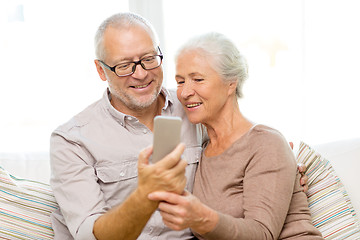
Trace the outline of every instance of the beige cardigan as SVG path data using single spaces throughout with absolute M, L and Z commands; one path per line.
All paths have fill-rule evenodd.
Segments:
M 219 222 L 213 231 L 202 237 L 194 233 L 199 239 L 214 239 L 218 240 L 245 239 L 323 239 L 319 231 L 312 225 L 306 195 L 301 189 L 299 181 L 300 175 L 297 171 L 295 157 L 286 140 L 278 131 L 263 125 L 256 125 L 220 155 L 213 157 L 207 157 L 203 154 L 195 177 L 194 194 L 204 203 L 219 212 Z

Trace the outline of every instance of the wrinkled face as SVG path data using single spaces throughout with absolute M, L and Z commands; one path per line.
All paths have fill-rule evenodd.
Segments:
M 163 74 L 162 66 L 151 70 L 145 70 L 138 64 L 135 71 L 132 75 L 122 77 L 118 77 L 114 72 L 102 66 L 100 62 L 96 61 L 96 63 L 98 72 L 102 80 L 108 81 L 109 88 L 112 98 L 112 103 L 115 108 L 126 113 L 133 111 L 137 111 L 148 107 L 155 102 L 161 89 Z M 143 28 L 139 26 L 135 26 L 120 30 L 112 27 L 108 27 L 105 32 L 103 42 L 106 55 L 105 59 L 102 59 L 106 64 L 112 67 L 121 63 L 137 61 L 145 57 L 151 56 L 159 54 L 155 48 L 152 40 L 148 32 Z
M 231 93 L 230 88 L 230 83 L 222 80 L 219 75 L 211 66 L 210 60 L 197 51 L 193 50 L 188 51 L 184 52 L 178 56 L 176 66 L 176 74 L 175 78 L 177 82 L 177 97 L 182 104 L 190 121 L 193 123 L 198 123 L 209 124 L 213 121 L 216 121 L 224 106 L 229 99 Z

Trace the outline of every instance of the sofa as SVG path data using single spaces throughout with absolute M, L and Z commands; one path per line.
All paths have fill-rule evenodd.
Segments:
M 360 202 L 360 189 L 357 185 L 360 180 L 360 176 L 357 170 L 360 166 L 360 138 L 352 139 L 333 142 L 312 146 L 300 141 L 299 147 L 296 151 L 296 158 L 298 162 L 303 162 L 307 167 L 306 173 L 309 178 L 309 189 L 307 193 L 309 207 L 311 212 L 313 224 L 320 230 L 325 239 L 360 239 L 360 224 L 359 220 Z
M 335 142 L 331 142 L 326 144 L 315 145 L 314 149 L 324 157 L 330 161 L 335 170 L 345 187 L 353 205 L 359 215 L 360 213 L 360 188 L 358 184 L 360 183 L 360 138 L 357 139 L 345 140 Z
M 307 192 L 309 205 L 311 211 L 313 223 L 322 233 L 325 239 L 360 239 L 360 224 L 359 220 L 360 208 L 360 189 L 357 185 L 360 181 L 360 138 L 320 144 L 312 146 L 301 141 L 295 144 L 294 153 L 298 162 L 303 162 L 307 167 L 307 174 L 309 178 L 309 191 Z M 50 175 L 49 154 L 44 152 L 31 153 L 0 153 L 0 239 L 53 239 L 53 234 L 49 214 L 58 207 L 50 188 L 49 183 Z

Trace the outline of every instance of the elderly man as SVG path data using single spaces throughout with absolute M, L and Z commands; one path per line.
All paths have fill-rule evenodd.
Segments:
M 147 199 L 148 193 L 158 190 L 182 192 L 187 178 L 187 189 L 191 192 L 195 172 L 201 150 L 201 137 L 199 129 L 188 122 L 175 93 L 162 88 L 163 72 L 161 64 L 163 58 L 155 32 L 149 22 L 137 15 L 130 13 L 120 13 L 112 16 L 103 22 L 97 31 L 95 40 L 96 56 L 95 64 L 101 79 L 109 83 L 102 99 L 93 104 L 54 131 L 51 137 L 51 166 L 52 172 L 51 185 L 60 209 L 52 215 L 55 239 L 137 239 L 149 239 L 158 235 L 158 239 L 192 239 L 190 229 L 178 232 L 169 230 L 162 222 L 160 214 L 156 211 L 158 204 Z M 170 156 L 154 164 L 147 164 L 152 149 L 147 148 L 139 154 L 141 150 L 152 144 L 153 119 L 156 115 L 179 116 L 183 118 L 182 132 L 182 141 L 186 146 L 179 145 Z M 182 153 L 185 160 L 179 159 Z

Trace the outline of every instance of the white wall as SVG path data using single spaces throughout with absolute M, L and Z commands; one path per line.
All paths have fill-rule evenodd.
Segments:
M 360 35 L 359 28 L 360 16 L 357 11 L 359 5 L 357 0 L 242 0 L 226 0 L 218 1 L 196 0 L 167 1 L 157 0 L 121 0 L 91 1 L 6 0 L 0 2 L 0 69 L 1 73 L 0 90 L 0 152 L 25 151 L 47 151 L 50 133 L 56 127 L 67 120 L 92 102 L 100 98 L 107 84 L 98 78 L 94 65 L 93 35 L 101 21 L 114 12 L 131 10 L 140 13 L 153 22 L 160 36 L 162 49 L 165 55 L 165 84 L 171 88 L 175 88 L 173 55 L 182 42 L 195 34 L 211 31 L 219 31 L 231 37 L 249 60 L 250 68 L 250 78 L 246 83 L 244 88 L 245 98 L 239 101 L 241 109 L 250 119 L 276 127 L 292 141 L 303 140 L 311 144 L 356 137 L 360 136 L 360 114 L 357 106 L 360 101 L 360 72 L 358 71 L 360 51 Z M 19 18 L 19 6 L 23 7 Z
M 52 131 L 91 103 L 102 97 L 103 92 L 106 87 L 106 83 L 101 81 L 97 74 L 94 62 L 94 52 L 93 41 L 95 32 L 99 24 L 107 17 L 116 12 L 128 10 L 128 0 L 89 1 L 85 0 L 65 0 L 59 1 L 37 0 L 7 0 L 0 2 L 0 80 L 0 107 L 1 111 L 0 124 L 0 152 L 29 151 L 47 151 L 49 146 L 49 138 Z

